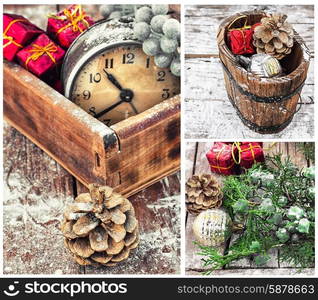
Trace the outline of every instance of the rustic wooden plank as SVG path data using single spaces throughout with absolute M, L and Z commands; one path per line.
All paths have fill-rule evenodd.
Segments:
M 197 148 L 198 143 L 194 142 L 185 142 L 184 148 L 185 146 L 185 159 L 184 166 L 185 178 L 186 180 L 192 176 L 194 174 L 195 160 Z
M 85 267 L 85 274 L 176 274 L 180 273 L 180 182 L 180 172 L 166 178 L 129 198 L 134 206 L 140 226 L 140 243 L 138 248 L 132 252 L 128 260 L 114 267 L 109 268 L 105 267 L 98 268 L 94 267 Z
M 63 210 L 66 204 L 73 200 L 73 178 L 60 166 L 52 159 L 12 127 L 5 123 L 3 144 L 4 156 L 4 200 L 3 204 L 4 216 L 3 232 L 4 240 L 4 274 L 82 274 L 84 269 L 70 260 L 69 255 L 63 246 L 63 239 L 59 229 L 59 224 L 63 217 Z
M 95 119 L 56 91 L 24 69 L 17 65 L 12 63 L 4 62 L 4 116 L 11 124 L 57 161 L 66 169 L 80 180 L 84 184 L 95 182 L 102 184 L 106 183 L 106 156 L 113 151 L 118 151 L 117 138 L 113 131 L 101 122 Z
M 125 195 L 130 195 L 136 191 L 148 186 L 158 180 L 177 171 L 180 167 L 180 96 L 176 96 L 154 106 L 146 111 L 122 121 L 110 127 L 116 132 L 119 141 L 120 149 L 118 153 L 112 155 L 111 159 L 106 161 L 106 167 L 108 171 L 108 179 L 114 174 L 114 180 L 109 180 L 109 184 Z
M 185 54 L 209 54 L 214 55 L 218 53 L 216 41 L 216 36 L 219 25 L 225 17 L 232 15 L 239 12 L 256 9 L 269 9 L 273 11 L 277 10 L 288 15 L 288 20 L 299 34 L 303 37 L 313 56 L 314 54 L 314 40 L 313 36 L 314 24 L 314 10 L 312 5 L 302 5 L 292 6 L 294 5 L 271 6 L 267 7 L 263 5 L 185 5 L 185 30 L 187 34 L 185 36 Z
M 269 150 L 265 150 L 265 153 L 270 155 L 274 155 L 280 153 L 282 154 L 282 158 L 285 159 L 289 156 L 294 164 L 298 167 L 301 168 L 307 166 L 307 161 L 302 153 L 297 146 L 297 143 L 294 142 L 284 143 L 279 142 L 274 144 L 274 147 L 273 143 L 266 142 L 268 143 L 264 143 L 264 148 Z

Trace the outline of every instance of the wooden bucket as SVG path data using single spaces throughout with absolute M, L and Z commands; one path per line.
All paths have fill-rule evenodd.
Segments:
M 265 15 L 265 11 L 258 11 L 254 10 L 237 14 L 225 19 L 220 25 L 217 37 L 220 59 L 223 66 L 225 83 L 228 97 L 244 124 L 254 131 L 261 133 L 275 133 L 279 132 L 288 126 L 297 110 L 297 105 L 300 98 L 301 90 L 305 82 L 309 65 L 310 57 L 310 53 L 303 40 L 295 32 L 294 45 L 291 53 L 280 61 L 287 75 L 277 78 L 260 78 L 248 72 L 238 64 L 234 56 L 227 45 L 227 39 L 228 27 L 237 28 L 243 27 L 246 20 L 238 17 L 243 15 L 247 16 L 247 24 L 250 25 L 260 22 L 261 18 Z M 237 18 L 238 20 L 231 24 Z

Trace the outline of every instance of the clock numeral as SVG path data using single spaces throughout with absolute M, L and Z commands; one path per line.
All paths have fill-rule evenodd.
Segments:
M 157 81 L 165 81 L 164 76 L 165 78 L 166 72 L 164 71 L 159 71 L 157 74 Z
M 89 100 L 91 96 L 91 92 L 88 90 L 84 90 L 83 92 L 83 96 L 84 100 Z
M 161 96 L 163 100 L 168 99 L 170 96 L 169 89 L 164 89 L 162 90 L 163 92 Z
M 113 64 L 114 60 L 113 58 L 109 59 L 106 59 L 105 62 L 105 67 L 106 69 L 111 68 L 113 68 Z
M 89 113 L 93 116 L 95 117 L 97 113 L 96 112 L 96 108 L 94 107 L 90 107 L 89 109 Z
M 146 61 L 146 68 L 149 68 L 150 66 L 150 57 L 148 57 Z
M 94 83 L 93 82 L 97 83 L 101 81 L 101 75 L 100 73 L 96 73 L 94 76 L 91 72 L 90 77 L 90 83 Z
M 134 63 L 134 59 L 135 57 L 134 53 L 126 53 L 128 54 L 123 54 L 123 58 L 122 63 L 125 64 L 132 64 Z

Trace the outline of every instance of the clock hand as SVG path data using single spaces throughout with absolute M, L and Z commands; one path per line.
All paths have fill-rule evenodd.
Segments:
M 120 84 L 113 75 L 109 73 L 104 69 L 103 70 L 105 73 L 109 81 L 120 90 L 123 90 L 122 86 Z
M 115 103 L 109 107 L 98 113 L 94 115 L 95 118 L 99 118 L 100 117 L 106 113 L 113 109 L 119 105 L 123 102 L 121 99 L 120 101 Z
M 131 101 L 130 104 L 132 108 L 136 115 L 137 113 L 138 115 L 138 112 L 135 106 Z

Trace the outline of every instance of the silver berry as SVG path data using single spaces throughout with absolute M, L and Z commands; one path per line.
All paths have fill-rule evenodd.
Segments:
M 145 22 L 139 22 L 134 25 L 134 31 L 135 37 L 139 40 L 143 41 L 147 39 L 149 36 L 151 32 L 150 25 Z
M 172 55 L 163 53 L 157 54 L 154 58 L 155 65 L 161 68 L 165 68 L 169 67 L 170 64 L 172 60 Z
M 179 77 L 181 74 L 181 66 L 180 59 L 181 58 L 177 57 L 173 59 L 170 66 L 170 71 L 171 69 L 172 74 Z
M 178 42 L 176 40 L 167 38 L 168 37 L 163 36 L 160 41 L 160 46 L 163 52 L 166 53 L 172 53 L 176 51 L 178 47 Z
M 166 22 L 167 18 L 166 16 L 162 15 L 157 15 L 153 17 L 150 24 L 151 25 L 151 29 L 155 32 L 159 33 L 163 33 L 163 24 Z

